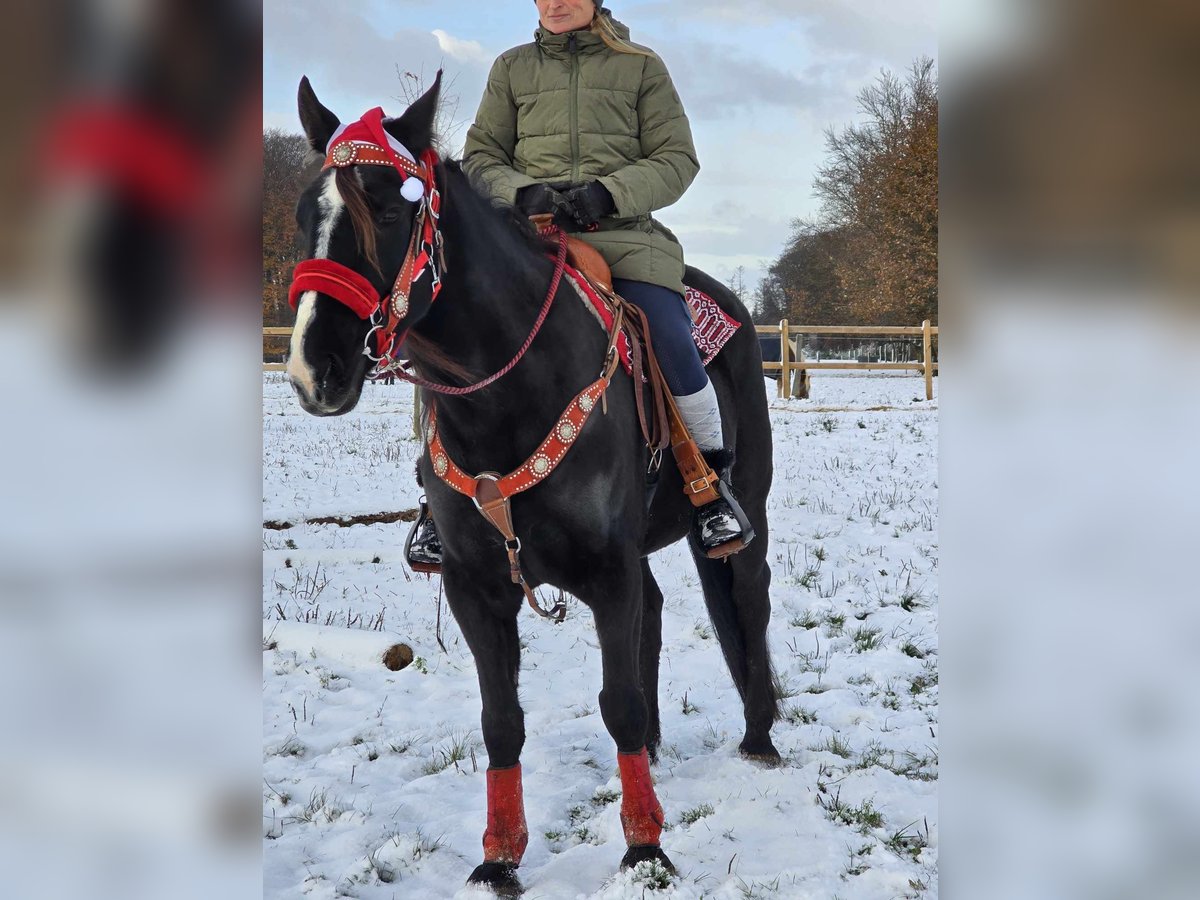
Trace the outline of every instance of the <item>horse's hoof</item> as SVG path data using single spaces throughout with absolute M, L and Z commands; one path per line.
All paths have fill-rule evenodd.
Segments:
M 783 766 L 783 759 L 769 738 L 751 741 L 748 737 L 739 746 L 739 754 L 748 761 L 767 768 L 777 768 Z
M 482 885 L 489 888 L 500 897 L 519 897 L 523 892 L 523 888 L 516 874 L 516 866 L 505 863 L 495 862 L 485 862 L 476 867 L 468 879 L 468 884 Z
M 621 862 L 621 870 L 629 869 L 644 861 L 657 861 L 672 875 L 676 874 L 675 868 L 669 859 L 659 846 L 641 845 L 628 848 Z

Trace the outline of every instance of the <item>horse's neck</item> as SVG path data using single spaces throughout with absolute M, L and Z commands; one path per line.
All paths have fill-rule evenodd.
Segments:
M 552 260 L 530 247 L 525 239 L 492 214 L 462 179 L 462 184 L 452 184 L 443 218 L 446 264 L 442 292 L 420 333 L 436 343 L 446 354 L 482 378 L 508 363 L 526 340 L 545 301 L 554 271 Z M 557 349 L 557 356 L 571 356 L 568 349 L 547 338 L 556 334 L 560 341 L 569 340 L 563 332 L 576 328 L 579 310 L 568 310 L 560 294 L 526 357 L 498 383 L 522 384 L 539 375 L 539 358 Z M 558 362 L 567 375 L 571 362 Z
M 553 261 L 529 247 L 520 235 L 509 232 L 503 222 L 495 218 L 475 195 L 468 197 L 465 181 L 449 194 L 443 222 L 447 262 L 442 291 L 421 333 L 453 360 L 467 367 L 475 378 L 486 377 L 506 365 L 527 339 L 546 297 L 554 271 Z M 514 409 L 522 412 L 546 402 L 550 416 L 549 406 L 562 401 L 562 405 L 596 375 L 601 364 L 602 346 L 595 359 L 575 351 L 590 343 L 584 330 L 595 327 L 580 304 L 565 303 L 571 290 L 563 285 L 537 337 L 519 363 L 496 383 L 467 398 L 442 397 L 438 398 L 439 415 L 462 417 L 478 422 L 511 416 Z

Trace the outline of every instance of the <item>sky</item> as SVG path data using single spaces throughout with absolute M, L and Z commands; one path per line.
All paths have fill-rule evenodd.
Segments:
M 921 54 L 937 59 L 937 0 L 697 0 L 669 4 L 660 0 L 608 0 L 614 18 L 629 26 L 632 40 L 655 50 L 665 61 L 689 117 L 702 170 L 681 201 L 655 214 L 682 241 L 687 261 L 725 282 L 743 265 L 745 283 L 751 290 L 786 245 L 793 219 L 813 217 L 820 207 L 812 192 L 812 180 L 824 157 L 824 129 L 849 125 L 859 117 L 855 96 L 885 68 L 900 74 Z M 428 84 L 439 66 L 445 68 L 443 96 L 457 99 L 451 120 L 458 125 L 449 146 L 456 157 L 478 105 L 492 60 L 506 49 L 531 41 L 538 20 L 534 1 L 483 3 L 460 0 L 345 0 L 337 4 L 307 0 L 264 0 L 264 127 L 300 132 L 295 96 L 300 76 L 308 75 L 321 101 L 346 121 L 379 104 L 388 115 L 400 115 L 406 104 L 403 81 Z

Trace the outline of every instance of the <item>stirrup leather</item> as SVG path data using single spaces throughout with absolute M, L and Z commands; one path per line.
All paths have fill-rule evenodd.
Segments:
M 747 517 L 729 489 L 710 465 L 688 431 L 673 397 L 668 393 L 666 397 L 670 424 L 670 439 L 673 453 L 684 483 L 684 492 L 694 507 L 693 529 L 697 542 L 709 558 L 722 559 L 739 552 L 753 540 L 755 533 Z M 705 510 L 715 514 L 725 513 L 736 522 L 738 533 L 723 541 L 710 545 L 704 541 L 701 526 Z

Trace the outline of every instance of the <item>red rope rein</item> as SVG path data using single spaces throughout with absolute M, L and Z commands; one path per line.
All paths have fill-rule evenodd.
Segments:
M 480 381 L 466 386 L 451 386 L 430 381 L 402 369 L 395 370 L 397 376 L 415 385 L 437 393 L 456 396 L 469 394 L 488 386 L 512 370 L 525 354 L 542 326 L 556 295 L 566 263 L 567 247 L 565 234 L 558 231 L 558 250 L 555 269 L 547 294 L 537 318 L 527 338 L 516 354 L 504 367 Z

